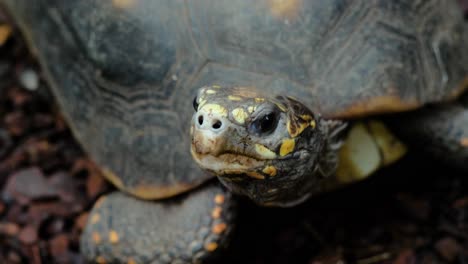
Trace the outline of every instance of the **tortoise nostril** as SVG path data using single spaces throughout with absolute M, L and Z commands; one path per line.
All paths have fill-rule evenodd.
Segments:
M 218 120 L 215 120 L 215 121 L 212 126 L 213 129 L 218 129 L 222 126 L 222 122 Z
M 203 115 L 201 115 L 198 117 L 198 121 L 199 125 L 203 125 L 204 119 Z

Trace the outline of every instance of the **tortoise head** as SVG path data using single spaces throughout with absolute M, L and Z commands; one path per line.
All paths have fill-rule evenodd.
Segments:
M 321 191 L 323 180 L 336 171 L 337 153 L 341 140 L 339 133 L 345 126 L 343 122 L 326 120 L 315 114 L 295 99 L 285 96 L 268 96 L 253 89 L 244 87 L 224 88 L 218 86 L 202 87 L 193 101 L 195 112 L 192 119 L 191 134 L 192 141 L 191 148 L 192 156 L 201 168 L 215 174 L 226 187 L 235 193 L 248 196 L 258 204 L 276 206 L 291 206 L 303 201 L 310 195 Z

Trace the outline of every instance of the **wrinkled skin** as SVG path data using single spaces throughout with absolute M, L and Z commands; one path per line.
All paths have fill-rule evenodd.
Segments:
M 314 114 L 305 106 L 293 98 L 281 96 L 269 96 L 261 94 L 252 88 L 241 87 L 227 88 L 212 86 L 201 88 L 194 100 L 195 113 L 192 119 L 191 133 L 192 137 L 192 155 L 197 163 L 204 169 L 217 176 L 224 185 L 235 193 L 247 196 L 258 204 L 268 206 L 292 206 L 305 200 L 312 194 L 322 191 L 324 184 L 337 169 L 337 152 L 342 140 L 341 133 L 346 125 L 339 121 L 326 120 Z

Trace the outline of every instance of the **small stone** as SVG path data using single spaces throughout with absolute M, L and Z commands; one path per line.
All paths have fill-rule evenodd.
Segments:
M 26 69 L 22 71 L 19 76 L 19 80 L 21 84 L 24 88 L 28 90 L 33 91 L 37 90 L 39 86 L 39 79 L 38 75 L 35 70 L 30 69 Z
M 6 193 L 17 199 L 21 196 L 25 197 L 32 200 L 36 199 L 45 198 L 52 198 L 57 197 L 58 194 L 55 188 L 50 185 L 40 169 L 36 167 L 31 167 L 33 168 L 24 169 L 15 173 L 16 174 L 11 175 L 4 189 Z
M 37 229 L 32 226 L 25 226 L 20 232 L 18 236 L 19 240 L 24 244 L 28 244 L 26 245 L 32 244 L 36 242 L 38 238 Z
M 10 236 L 15 236 L 19 233 L 20 229 L 20 227 L 15 223 L 7 222 L 3 222 L 5 223 L 0 223 L 0 234 L 2 234 Z
M 57 258 L 67 253 L 69 245 L 69 241 L 68 237 L 64 234 L 60 234 L 49 241 L 49 243 L 51 255 Z
M 441 239 L 435 243 L 435 248 L 438 253 L 447 261 L 451 263 L 455 260 L 460 253 L 462 249 L 459 243 L 453 238 L 449 237 L 446 237 Z

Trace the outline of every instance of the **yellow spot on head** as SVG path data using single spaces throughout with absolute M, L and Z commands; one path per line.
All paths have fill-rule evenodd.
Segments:
M 206 92 L 204 93 L 209 94 L 214 94 L 217 92 L 214 90 L 206 90 Z
M 214 225 L 212 228 L 212 232 L 215 234 L 220 234 L 226 230 L 227 226 L 225 223 L 221 223 Z
M 102 264 L 106 264 L 107 262 L 105 258 L 101 256 L 98 256 L 95 261 L 97 262 L 95 263 Z
M 460 144 L 464 147 L 468 147 L 468 137 L 465 137 L 460 140 Z
M 277 172 L 277 171 L 276 167 L 272 166 L 268 166 L 263 169 L 263 173 L 264 173 L 272 177 L 276 176 Z
M 296 137 L 301 134 L 304 130 L 305 129 L 309 126 L 309 122 L 299 121 L 294 123 L 294 125 L 288 118 L 287 125 L 288 132 L 292 138 Z
M 211 88 L 219 89 L 222 87 L 219 85 L 212 85 Z
M 223 204 L 225 200 L 225 199 L 224 195 L 220 194 L 217 194 L 214 199 L 215 203 L 219 205 L 219 204 Z
M 315 129 L 316 125 L 316 121 L 315 120 L 311 120 L 310 123 L 311 128 L 314 129 Z
M 211 216 L 213 217 L 211 218 L 217 219 L 221 217 L 222 209 L 221 207 L 217 206 L 212 210 Z
M 306 114 L 304 115 L 300 115 L 300 118 L 306 121 L 311 121 L 312 120 L 312 116 Z
M 247 119 L 249 115 L 245 112 L 243 108 L 234 108 L 236 109 L 232 110 L 232 114 L 235 120 L 240 124 L 244 124 L 246 119 Z
M 286 112 L 287 109 L 286 108 L 284 105 L 278 102 L 274 104 L 283 112 Z
M 250 114 L 254 112 L 256 107 L 252 106 L 249 106 L 248 109 L 247 109 Z
M 96 213 L 92 215 L 90 220 L 91 222 L 91 224 L 97 224 L 95 223 L 99 222 L 100 218 L 100 215 L 97 213 Z
M 207 100 L 202 97 L 203 98 L 201 98 L 197 101 L 200 101 L 198 103 L 198 107 L 199 109 L 205 105 L 207 101 Z
M 260 103 L 265 101 L 265 99 L 263 98 L 256 98 L 254 99 L 256 103 Z
M 259 144 L 255 144 L 255 149 L 258 154 L 263 158 L 268 159 L 272 159 L 276 158 L 276 154 L 272 151 L 263 145 Z
M 112 229 L 109 233 L 109 242 L 113 244 L 118 243 L 119 241 L 119 237 L 117 232 L 113 230 Z
M 246 172 L 245 174 L 250 177 L 261 180 L 265 179 L 265 176 L 257 172 L 253 171 L 249 172 Z
M 229 100 L 234 101 L 240 101 L 243 99 L 241 97 L 237 96 L 229 95 L 228 98 Z
M 210 242 L 210 243 L 205 244 L 205 246 L 204 246 L 206 250 L 210 252 L 214 251 L 218 248 L 218 244 L 214 242 Z
M 212 113 L 213 114 L 217 114 L 222 117 L 227 117 L 228 112 L 227 109 L 220 105 L 216 104 L 205 104 L 201 109 L 207 112 L 208 112 L 208 114 Z
M 94 243 L 99 244 L 101 241 L 101 236 L 98 234 L 100 233 L 94 232 L 92 234 L 92 239 Z
M 290 153 L 294 150 L 295 146 L 295 140 L 293 139 L 283 139 L 280 149 L 280 156 L 284 156 Z

